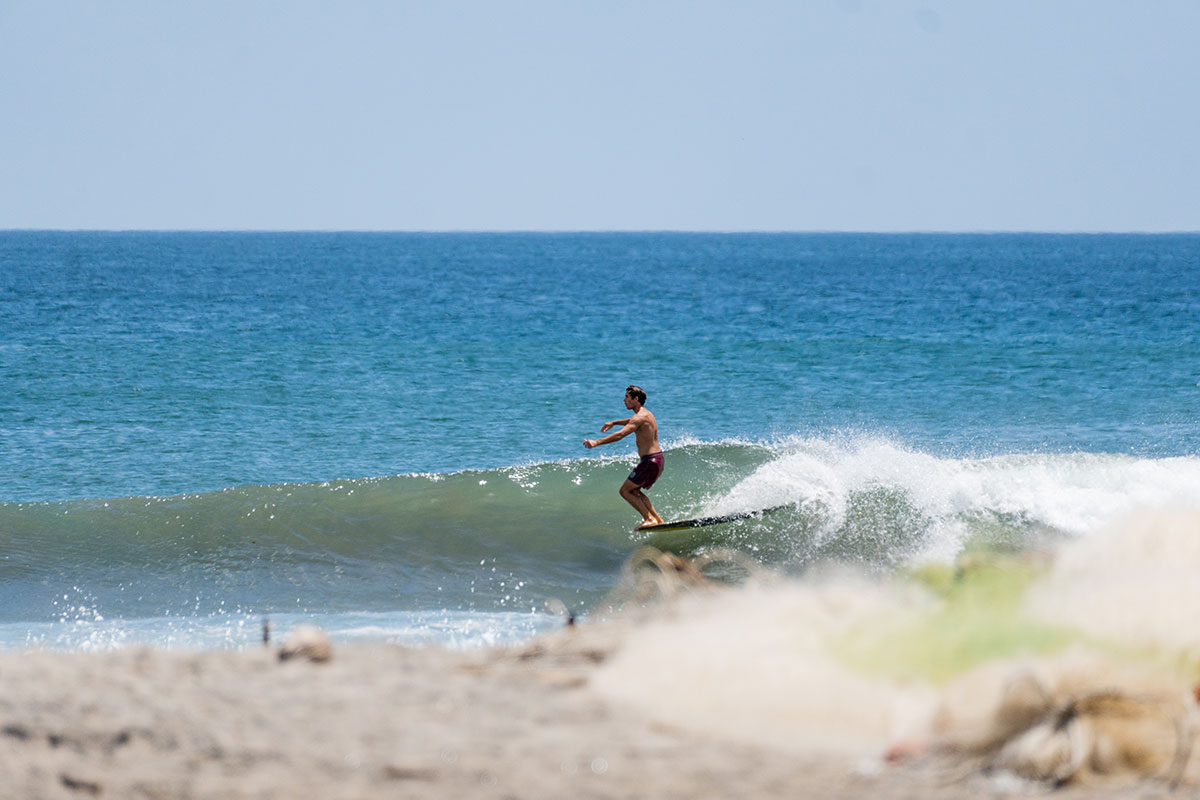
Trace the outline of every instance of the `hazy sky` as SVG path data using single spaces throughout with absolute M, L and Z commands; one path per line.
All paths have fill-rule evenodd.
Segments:
M 786 2 L 623 2 L 610 0 L 537 2 L 73 2 L 0 0 L 0 228 L 430 230 L 1200 230 L 1200 0 L 1136 0 L 817 0 Z

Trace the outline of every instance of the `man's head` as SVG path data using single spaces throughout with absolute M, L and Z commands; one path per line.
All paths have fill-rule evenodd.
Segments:
M 644 390 L 634 384 L 627 387 L 625 396 L 628 408 L 629 406 L 629 401 L 634 400 L 640 405 L 644 405 L 646 398 L 646 394 Z

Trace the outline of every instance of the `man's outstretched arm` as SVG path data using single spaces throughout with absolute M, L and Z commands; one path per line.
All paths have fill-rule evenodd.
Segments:
M 589 449 L 599 445 L 607 444 L 623 438 L 636 430 L 636 426 L 626 421 L 626 424 L 618 431 L 602 438 L 597 440 L 584 439 L 584 446 Z

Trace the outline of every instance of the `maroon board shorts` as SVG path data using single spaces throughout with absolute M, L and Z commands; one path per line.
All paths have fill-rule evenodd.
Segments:
M 654 484 L 663 471 L 664 465 L 664 453 L 660 451 L 655 453 L 644 455 L 628 477 L 629 480 L 641 488 L 648 489 Z

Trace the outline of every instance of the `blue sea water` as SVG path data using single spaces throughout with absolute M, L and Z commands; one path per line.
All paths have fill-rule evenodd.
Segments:
M 547 600 L 585 610 L 612 589 L 623 560 L 645 539 L 629 531 L 638 519 L 615 493 L 634 456 L 629 441 L 586 452 L 580 442 L 625 413 L 621 398 L 629 382 L 646 388 L 669 454 L 654 504 L 669 516 L 790 504 L 784 514 L 652 543 L 688 552 L 721 544 L 792 571 L 824 558 L 849 559 L 883 571 L 915 558 L 950 558 L 980 538 L 1026 543 L 1047 536 L 1086 536 L 1119 514 L 1168 503 L 1200 503 L 1200 235 L 506 234 L 15 232 L 0 233 L 0 645 L 93 647 L 140 641 L 177 646 L 236 647 L 255 641 L 260 618 L 313 620 L 346 636 L 470 643 L 516 640 L 554 622 Z

